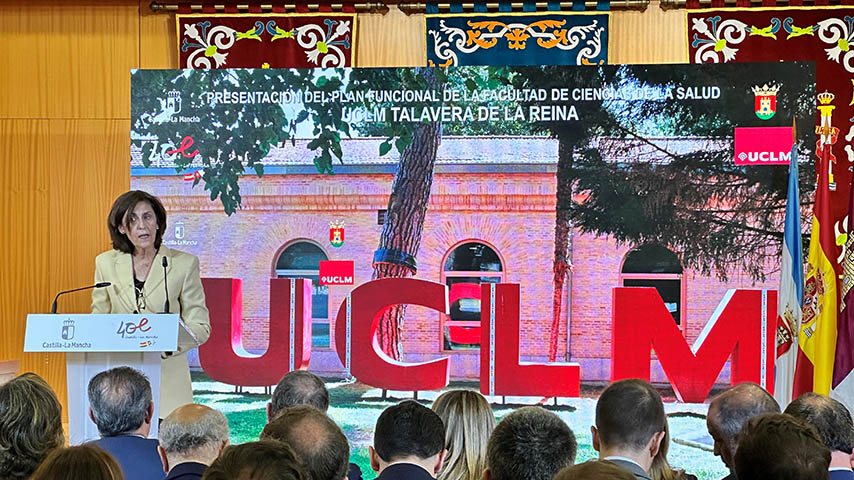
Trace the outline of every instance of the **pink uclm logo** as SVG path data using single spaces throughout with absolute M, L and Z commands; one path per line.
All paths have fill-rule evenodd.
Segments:
M 792 127 L 735 127 L 735 165 L 786 165 L 790 164 L 793 142 Z

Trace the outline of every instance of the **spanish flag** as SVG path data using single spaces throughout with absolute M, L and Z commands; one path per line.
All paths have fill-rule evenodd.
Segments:
M 837 317 L 838 309 L 836 260 L 838 253 L 835 243 L 830 205 L 829 174 L 832 139 L 838 135 L 838 129 L 830 125 L 833 95 L 826 92 L 818 96 L 822 123 L 816 130 L 820 135 L 817 147 L 819 160 L 818 169 L 818 179 L 813 212 L 809 251 L 806 265 L 802 316 L 798 340 L 798 358 L 795 372 L 792 399 L 810 391 L 826 395 L 830 393 L 833 374 L 837 336 Z

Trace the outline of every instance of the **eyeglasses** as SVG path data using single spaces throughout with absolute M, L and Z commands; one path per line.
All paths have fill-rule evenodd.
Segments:
M 145 298 L 143 292 L 141 288 L 135 286 L 136 297 L 137 311 L 142 312 L 146 307 L 145 302 Z

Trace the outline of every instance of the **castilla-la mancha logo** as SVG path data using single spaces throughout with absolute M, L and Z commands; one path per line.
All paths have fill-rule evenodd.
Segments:
M 74 322 L 73 320 L 65 320 L 62 327 L 61 334 L 61 338 L 64 340 L 69 340 L 73 339 L 75 331 Z

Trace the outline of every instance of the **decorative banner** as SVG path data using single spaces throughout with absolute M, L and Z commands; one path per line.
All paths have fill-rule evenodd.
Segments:
M 225 68 L 285 68 L 346 67 L 352 65 L 356 13 L 313 14 L 195 14 L 177 15 L 178 43 L 181 68 L 200 69 Z
M 854 164 L 854 124 L 854 50 L 848 47 L 854 40 L 854 7 L 793 7 L 786 8 L 708 9 L 688 12 L 690 62 L 697 63 L 795 61 L 813 61 L 816 65 L 816 94 L 827 92 L 833 94 L 829 103 L 820 107 L 821 117 L 816 132 L 826 128 L 830 134 L 827 141 L 831 149 L 829 170 L 830 202 L 837 245 L 842 245 L 845 226 L 843 220 L 846 215 L 851 169 Z M 758 117 L 773 118 L 773 110 L 761 111 L 760 98 L 764 96 L 771 109 L 777 100 L 768 96 L 776 85 L 758 85 L 754 91 L 756 104 L 745 101 L 745 108 L 754 108 Z M 825 143 L 818 139 L 817 146 L 819 155 Z M 838 249 L 834 264 L 843 258 Z
M 608 12 L 574 12 L 570 13 L 552 12 L 546 13 L 476 13 L 426 14 L 427 56 L 428 66 L 485 65 L 600 65 L 607 62 L 608 28 L 610 16 Z

